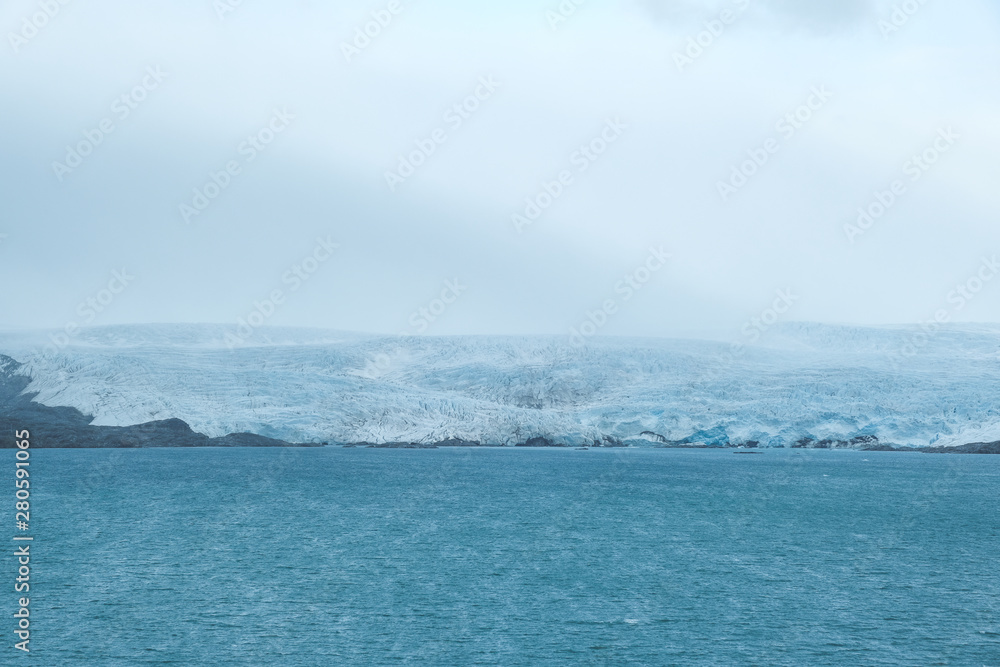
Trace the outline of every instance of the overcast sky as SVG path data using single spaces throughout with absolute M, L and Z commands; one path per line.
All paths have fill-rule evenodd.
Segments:
M 238 322 L 263 302 L 267 324 L 313 326 L 386 333 L 565 333 L 611 302 L 603 335 L 676 335 L 700 329 L 735 330 L 773 304 L 780 289 L 795 296 L 786 319 L 865 324 L 922 322 L 944 308 L 957 321 L 998 321 L 1000 279 L 988 282 L 959 309 L 949 293 L 983 272 L 983 259 L 1000 252 L 1000 4 L 983 0 L 911 0 L 913 14 L 893 14 L 892 3 L 861 0 L 630 0 L 584 3 L 563 17 L 558 0 L 497 2 L 417 1 L 345 3 L 245 0 L 235 8 L 210 1 L 56 3 L 15 0 L 0 8 L 0 119 L 0 328 L 158 322 Z M 411 173 L 399 166 L 419 145 L 435 147 Z M 857 227 L 859 206 L 877 212 L 885 214 Z M 533 221 L 526 197 L 549 205 Z M 907 162 L 925 153 L 934 164 Z M 211 174 L 227 186 L 213 190 Z

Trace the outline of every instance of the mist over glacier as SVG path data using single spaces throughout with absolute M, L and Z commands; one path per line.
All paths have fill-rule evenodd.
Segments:
M 947 325 L 930 333 L 913 326 L 870 328 L 790 323 L 776 326 L 756 346 L 733 345 L 724 341 L 596 337 L 580 348 L 559 336 L 506 337 L 496 336 L 417 337 L 381 336 L 316 329 L 262 328 L 235 348 L 225 342 L 232 328 L 222 325 L 128 325 L 81 330 L 61 346 L 53 345 L 50 331 L 0 333 L 0 351 L 24 363 L 36 401 L 53 406 L 70 406 L 94 417 L 94 424 L 120 426 L 177 417 L 209 436 L 245 431 L 293 442 L 433 442 L 452 437 L 489 444 L 515 444 L 540 435 L 567 444 L 588 444 L 607 435 L 636 446 L 658 440 L 789 446 L 801 438 L 844 440 L 867 435 L 897 445 L 954 445 L 1000 439 L 1000 325 Z

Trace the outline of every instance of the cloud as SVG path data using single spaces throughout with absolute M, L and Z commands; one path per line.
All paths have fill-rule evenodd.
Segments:
M 656 21 L 680 26 L 699 23 L 727 9 L 746 9 L 758 17 L 786 27 L 803 27 L 815 32 L 824 33 L 847 29 L 871 19 L 876 10 L 877 0 L 830 0 L 823 2 L 804 2 L 798 0 L 701 0 L 639 0 L 640 4 Z
M 95 323 L 166 321 L 235 321 L 272 290 L 322 234 L 344 249 L 283 306 L 274 323 L 395 333 L 451 279 L 470 285 L 468 295 L 434 325 L 434 333 L 563 333 L 614 294 L 618 282 L 661 243 L 675 258 L 602 334 L 661 335 L 683 329 L 739 326 L 788 286 L 804 296 L 796 318 L 870 323 L 926 320 L 955 283 L 971 274 L 984 248 L 1000 248 L 995 156 L 1000 148 L 996 9 L 981 0 L 928 4 L 888 41 L 875 26 L 899 0 L 842 0 L 839 4 L 749 0 L 747 13 L 692 66 L 678 73 L 673 54 L 734 0 L 630 0 L 631 6 L 586 4 L 554 32 L 538 3 L 483 4 L 450 2 L 414 5 L 349 63 L 339 47 L 372 10 L 248 4 L 220 21 L 208 3 L 155 4 L 137 13 L 121 0 L 118 12 L 67 9 L 20 52 L 0 54 L 0 97 L 9 109 L 0 143 L 0 198 L 3 202 L 0 284 L 25 285 L 2 295 L 4 325 L 59 326 L 118 269 L 133 271 L 138 282 Z M 964 137 L 857 245 L 846 240 L 844 227 L 900 174 L 903 163 L 949 124 Z M 826 85 L 834 95 L 731 200 L 721 201 L 718 186 L 777 133 L 775 122 L 808 101 L 813 87 Z M 245 159 L 238 147 L 286 106 L 297 118 L 188 225 L 178 210 L 234 159 Z M 518 235 L 511 219 L 568 168 L 575 182 L 525 233 Z M 391 192 L 384 176 L 440 127 L 448 137 L 402 186 Z M 52 166 L 110 116 L 115 129 L 61 182 Z M 597 140 L 606 120 L 618 117 L 630 127 L 584 174 L 572 156 Z M 483 76 L 495 76 L 501 88 L 457 127 L 443 115 L 474 92 Z M 110 107 L 158 65 L 169 76 L 125 118 Z M 36 0 L 0 7 L 0 18 L 16 26 Z M 996 317 L 984 295 L 962 317 Z
M 852 27 L 869 20 L 875 13 L 876 3 L 871 0 L 829 0 L 825 2 L 801 2 L 801 0 L 766 0 L 757 3 L 777 18 L 794 21 L 804 26 L 822 32 Z

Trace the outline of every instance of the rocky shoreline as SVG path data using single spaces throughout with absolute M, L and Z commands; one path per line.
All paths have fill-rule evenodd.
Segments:
M 648 447 L 650 449 L 701 449 L 732 450 L 736 453 L 762 453 L 771 449 L 834 449 L 869 452 L 879 451 L 960 454 L 1000 454 L 1000 441 L 990 443 L 973 443 L 952 447 L 910 447 L 881 444 L 861 446 L 769 447 L 759 448 L 755 446 L 732 445 L 684 444 L 659 444 Z M 445 447 L 489 447 L 493 448 L 526 447 L 535 447 L 577 449 L 582 450 L 598 448 L 617 447 L 628 448 L 627 444 L 611 445 L 598 443 L 582 446 L 558 443 L 546 438 L 533 438 L 513 446 L 484 444 L 474 441 L 467 441 L 451 438 L 443 441 L 429 443 L 407 442 L 393 442 L 379 443 L 361 442 L 338 445 L 345 448 L 418 449 L 435 449 Z

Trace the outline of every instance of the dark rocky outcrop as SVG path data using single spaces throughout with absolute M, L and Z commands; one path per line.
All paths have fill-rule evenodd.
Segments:
M 565 445 L 557 443 L 545 437 L 533 437 L 522 443 L 517 443 L 514 447 L 565 447 Z
M 947 453 L 970 454 L 1000 454 L 1000 441 L 989 443 L 973 443 L 951 447 L 924 447 L 919 450 L 925 453 Z
M 455 437 L 450 437 L 446 439 L 435 443 L 438 447 L 478 447 L 483 445 L 478 441 L 471 441 Z
M 0 354 L 0 448 L 15 448 L 14 431 L 25 429 L 29 431 L 32 448 L 131 448 L 154 447 L 268 447 L 293 446 L 286 442 L 248 433 L 236 433 L 214 438 L 193 431 L 185 421 L 175 418 L 122 427 L 92 425 L 93 418 L 74 408 L 45 406 L 33 400 L 37 394 L 23 392 L 31 381 L 27 376 L 18 374 L 21 364 L 6 356 Z
M 612 436 L 604 435 L 602 439 L 602 444 L 599 446 L 609 447 L 627 447 L 627 445 L 620 439 Z M 595 444 L 594 446 L 598 446 L 600 445 Z
M 390 449 L 433 449 L 438 448 L 436 444 L 421 443 L 404 441 L 395 441 L 397 442 L 375 443 L 364 442 L 356 443 L 351 443 L 349 446 Z
M 876 444 L 869 444 L 863 445 L 858 449 L 861 451 L 900 451 L 900 449 L 888 444 L 874 443 Z

